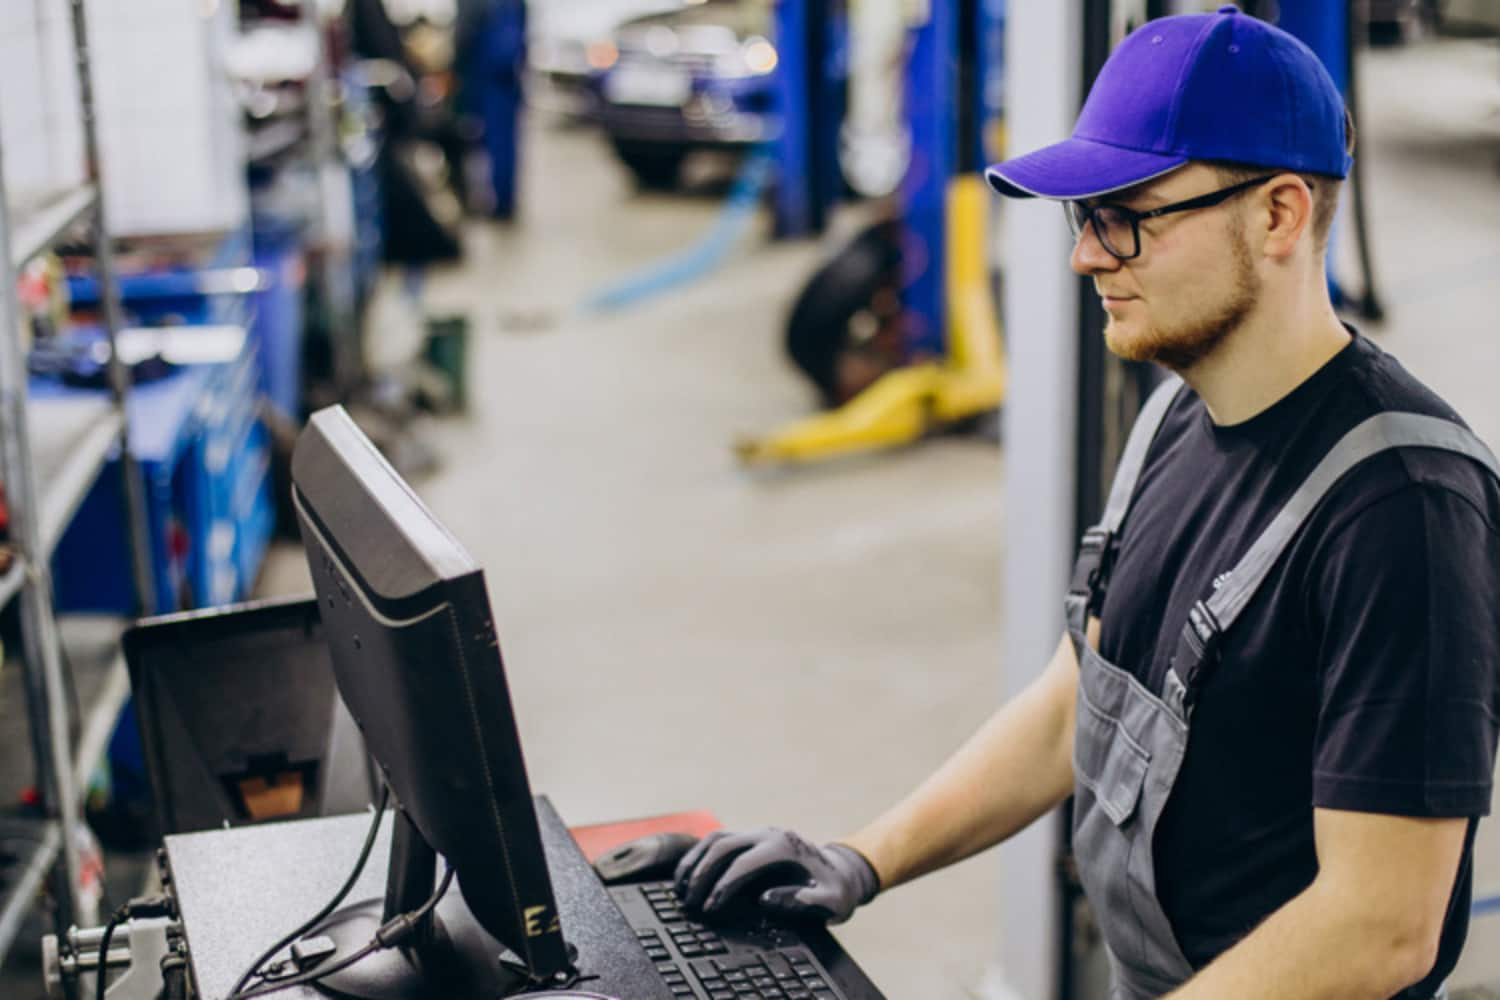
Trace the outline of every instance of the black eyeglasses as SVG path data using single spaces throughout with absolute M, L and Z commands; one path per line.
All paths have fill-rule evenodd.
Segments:
M 1203 195 L 1142 212 L 1118 204 L 1102 203 L 1090 206 L 1078 201 L 1065 202 L 1064 206 L 1070 229 L 1076 242 L 1086 225 L 1091 224 L 1104 249 L 1121 261 L 1138 257 L 1141 251 L 1139 226 L 1141 221 L 1165 215 L 1215 206 L 1242 192 L 1263 184 L 1281 175 L 1275 174 L 1250 180 Z

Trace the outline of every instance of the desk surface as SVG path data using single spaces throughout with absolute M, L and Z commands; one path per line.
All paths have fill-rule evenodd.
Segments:
M 164 843 L 201 1000 L 223 1000 L 236 979 L 264 948 L 317 911 L 343 885 L 371 822 L 367 814 L 353 815 L 171 836 Z M 580 988 L 634 1000 L 673 1000 L 627 925 L 549 802 L 538 798 L 537 814 L 565 936 L 580 952 L 580 967 L 603 977 Z M 826 931 L 803 936 L 812 950 L 852 1000 L 881 1000 L 881 995 Z M 350 901 L 382 897 L 389 851 L 390 818 L 386 819 Z M 275 995 L 290 1000 L 326 1000 L 325 995 L 308 988 L 294 988 Z
M 370 824 L 367 813 L 167 837 L 165 847 L 191 958 L 191 966 L 202 1000 L 223 1000 L 237 978 L 264 948 L 313 914 L 334 895 L 348 875 Z M 636 1000 L 672 1000 L 671 996 L 546 799 L 539 799 L 537 812 L 558 907 L 568 941 L 579 950 L 581 969 L 601 977 L 584 988 Z M 390 820 L 385 819 L 367 865 L 348 901 L 383 897 L 389 849 Z M 326 995 L 304 986 L 275 994 L 287 1000 L 326 1000 Z

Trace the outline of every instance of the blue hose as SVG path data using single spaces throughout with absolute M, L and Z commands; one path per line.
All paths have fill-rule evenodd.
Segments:
M 1493 913 L 1500 912 L 1500 896 L 1490 896 L 1474 899 L 1471 904 L 1471 916 L 1475 917 Z
M 750 154 L 735 180 L 725 204 L 711 230 L 693 246 L 643 269 L 588 297 L 581 307 L 584 311 L 597 312 L 620 309 L 700 278 L 720 265 L 729 255 L 751 224 L 756 214 L 761 196 L 772 175 L 773 160 L 768 151 L 762 149 Z

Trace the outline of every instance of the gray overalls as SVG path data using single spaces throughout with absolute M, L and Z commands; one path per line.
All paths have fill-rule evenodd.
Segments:
M 1336 444 L 1214 593 L 1194 605 L 1178 641 L 1160 697 L 1092 649 L 1086 639 L 1087 616 L 1108 583 L 1116 541 L 1153 438 L 1181 384 L 1175 377 L 1151 395 L 1130 435 L 1101 522 L 1085 534 L 1065 605 L 1067 624 L 1080 664 L 1074 753 L 1075 793 L 1072 842 L 1081 881 L 1110 953 L 1112 976 L 1111 1000 L 1144 1000 L 1168 993 L 1193 975 L 1157 898 L 1152 839 L 1184 760 L 1196 696 L 1216 661 L 1220 642 L 1319 502 L 1347 471 L 1377 452 L 1400 447 L 1436 448 L 1467 455 L 1500 476 L 1500 465 L 1486 446 L 1461 426 L 1439 418 L 1407 413 L 1381 413 L 1356 426 Z

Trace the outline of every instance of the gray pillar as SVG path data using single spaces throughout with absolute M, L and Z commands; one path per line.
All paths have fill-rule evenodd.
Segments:
M 1048 660 L 1062 633 L 1062 606 L 1073 549 L 1078 296 L 1076 279 L 1066 266 L 1072 245 L 1060 208 L 1050 201 L 1007 201 L 1001 259 L 1005 274 L 1003 312 L 1009 373 L 1005 409 L 1005 527 L 1003 688 L 1009 698 L 1030 683 Z M 1080 5 L 1076 2 L 1009 4 L 1005 53 L 1008 149 L 1022 153 L 1068 136 L 1080 105 Z M 1057 899 L 1052 865 L 1057 842 L 1056 817 L 1049 817 L 1002 847 L 1001 995 L 1026 1000 L 1049 1000 L 1056 995 Z

